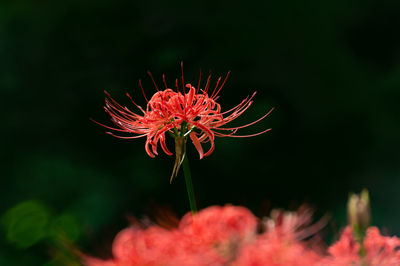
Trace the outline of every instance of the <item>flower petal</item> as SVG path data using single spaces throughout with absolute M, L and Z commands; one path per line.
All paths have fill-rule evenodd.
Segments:
M 201 160 L 204 156 L 204 152 L 200 142 L 196 135 L 196 134 L 194 131 L 190 133 L 190 137 L 192 141 L 200 156 L 200 158 Z
M 163 150 L 167 155 L 172 155 L 172 154 L 167 147 L 165 141 L 165 134 L 162 134 L 160 137 L 160 143 Z

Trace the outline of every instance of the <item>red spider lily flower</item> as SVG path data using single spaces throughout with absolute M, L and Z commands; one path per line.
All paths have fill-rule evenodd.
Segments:
M 204 246 L 194 245 L 191 239 L 186 237 L 180 232 L 176 230 L 170 231 L 156 226 L 152 226 L 146 229 L 142 229 L 135 227 L 131 227 L 123 230 L 117 235 L 113 243 L 112 248 L 113 258 L 106 261 L 91 257 L 84 257 L 83 264 L 89 266 L 157 266 L 161 265 L 170 266 L 177 265 L 194 266 L 223 265 L 224 260 L 212 246 Z
M 146 137 L 145 150 L 150 157 L 158 156 L 157 147 L 159 142 L 162 149 L 168 156 L 173 154 L 167 147 L 165 134 L 168 133 L 175 138 L 175 146 L 176 160 L 171 178 L 176 175 L 184 158 L 187 137 L 189 137 L 200 155 L 200 159 L 211 154 L 215 146 L 214 141 L 215 137 L 250 137 L 262 134 L 270 130 L 269 129 L 250 135 L 235 135 L 239 129 L 246 128 L 266 118 L 273 109 L 252 123 L 235 127 L 224 127 L 228 123 L 234 121 L 252 105 L 255 93 L 250 97 L 245 98 L 242 102 L 229 110 L 223 111 L 217 100 L 219 93 L 225 84 L 230 72 L 226 76 L 222 83 L 221 76 L 217 81 L 216 85 L 211 94 L 209 94 L 211 74 L 207 79 L 204 89 L 200 89 L 201 83 L 201 71 L 197 89 L 184 81 L 183 70 L 183 66 L 181 62 L 182 73 L 180 82 L 176 79 L 176 91 L 168 88 L 163 74 L 164 90 L 159 90 L 150 72 L 148 72 L 157 91 L 149 101 L 144 92 L 141 82 L 139 84 L 147 103 L 146 110 L 134 102 L 131 96 L 127 95 L 140 112 L 136 113 L 121 105 L 106 92 L 105 108 L 116 128 L 111 127 L 98 123 L 106 128 L 123 133 L 133 134 L 133 136 L 119 135 L 107 132 L 117 138 L 130 139 Z M 202 143 L 210 142 L 210 148 L 204 153 Z M 178 87 L 181 82 L 181 89 Z
M 380 233 L 378 228 L 374 227 L 369 227 L 366 231 L 366 235 L 363 241 L 363 243 L 365 250 L 365 257 L 360 257 L 360 250 L 361 246 L 355 238 L 351 227 L 347 227 L 343 232 L 339 240 L 328 249 L 329 255 L 320 265 L 330 265 L 334 266 L 341 265 L 371 265 L 375 266 L 384 265 L 400 265 L 400 239 L 396 237 L 382 236 Z
M 272 238 L 267 234 L 263 234 L 257 238 L 254 242 L 242 248 L 237 255 L 237 259 L 230 264 L 232 266 L 284 266 L 288 265 L 295 266 L 316 266 L 321 259 L 321 256 L 316 252 L 307 248 L 304 244 L 299 241 L 294 240 L 290 241 L 286 241 L 286 239 Z
M 247 209 L 243 207 L 227 205 L 222 207 L 218 206 L 212 206 L 202 210 L 195 216 L 190 213 L 186 214 L 182 219 L 179 225 L 179 229 L 186 237 L 192 241 L 192 245 L 200 247 L 207 246 L 212 247 L 224 258 L 228 261 L 232 260 L 236 255 L 238 249 L 254 240 L 256 237 L 258 221 L 256 217 Z
M 296 212 L 290 211 L 285 211 L 278 209 L 274 209 L 271 211 L 270 216 L 263 219 L 263 225 L 270 238 L 274 237 L 277 238 L 285 238 L 289 240 L 303 240 L 314 236 L 327 225 L 329 218 L 327 215 L 323 216 L 320 220 L 315 223 L 312 223 L 313 210 L 305 205 L 302 205 Z M 312 246 L 316 246 L 317 239 L 312 239 L 311 244 L 316 243 Z
M 228 261 L 234 259 L 237 249 L 251 241 L 256 237 L 257 219 L 247 208 L 227 205 L 223 207 L 213 206 L 200 211 L 194 219 L 191 213 L 186 214 L 182 219 L 178 228 L 169 230 L 153 225 L 145 229 L 136 226 L 132 226 L 121 231 L 116 237 L 113 243 L 112 248 L 113 258 L 106 261 L 87 256 L 83 256 L 84 265 L 91 266 L 140 266 L 144 265 L 153 266 L 163 265 L 168 266 L 182 265 L 183 266 L 216 266 L 227 265 Z
M 250 244 L 246 245 L 238 251 L 237 258 L 231 265 L 234 266 L 263 266 L 296 265 L 300 266 L 305 265 L 316 265 L 320 261 L 322 257 L 316 242 L 311 239 L 304 241 L 304 239 L 315 235 L 326 223 L 325 219 L 311 225 L 312 219 L 312 210 L 303 206 L 296 212 L 285 212 L 281 210 L 272 210 L 270 216 L 263 219 L 263 223 L 265 232 L 257 236 Z
M 303 226 L 308 226 L 309 212 L 303 212 L 298 214 L 282 212 L 278 221 L 273 217 L 266 222 L 272 223 L 262 235 L 258 231 L 258 219 L 245 207 L 227 205 L 222 207 L 218 206 L 212 206 L 202 210 L 195 216 L 190 213 L 186 214 L 181 220 L 178 227 L 168 230 L 155 225 L 145 228 L 135 225 L 121 231 L 114 240 L 112 247 L 113 258 L 106 260 L 102 260 L 84 255 L 83 260 L 84 265 L 91 266 L 157 266 L 161 265 L 168 266 L 180 265 L 185 266 L 216 266 L 229 265 L 233 266 L 308 265 L 324 265 L 318 263 L 322 258 L 318 252 L 309 248 L 304 241 L 294 238 L 296 231 L 303 230 Z

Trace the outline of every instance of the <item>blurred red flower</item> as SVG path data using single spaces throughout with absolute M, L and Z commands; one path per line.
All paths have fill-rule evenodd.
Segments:
M 342 234 L 340 239 L 328 249 L 330 255 L 322 261 L 321 265 L 343 266 L 352 265 L 360 266 L 364 265 L 377 266 L 382 265 L 391 266 L 400 265 L 400 239 L 396 237 L 381 236 L 378 227 L 368 227 L 363 243 L 366 254 L 364 258 L 360 258 L 359 252 L 360 250 L 360 245 L 354 238 L 352 231 L 350 227 L 346 227 Z
M 223 265 L 233 259 L 240 245 L 245 242 L 255 237 L 257 221 L 253 214 L 245 208 L 231 206 L 219 207 L 215 206 L 203 210 L 194 216 L 189 212 L 182 220 L 178 228 L 173 230 L 167 230 L 157 226 L 152 226 L 144 230 L 137 227 L 130 227 L 120 232 L 116 237 L 114 241 L 112 250 L 114 258 L 110 260 L 105 261 L 89 257 L 85 257 L 85 265 L 90 266 L 107 266 L 162 265 L 181 265 L 188 266 Z
M 184 234 L 186 238 L 190 239 L 193 245 L 212 247 L 228 261 L 235 257 L 237 252 L 243 245 L 252 242 L 256 236 L 257 225 L 258 225 L 257 219 L 247 208 L 236 206 L 227 205 L 223 207 L 214 206 L 201 210 L 198 214 L 194 215 L 190 213 L 186 214 L 182 219 L 179 225 L 179 230 Z
M 263 219 L 263 223 L 265 232 L 257 236 L 253 242 L 243 247 L 237 254 L 237 258 L 232 264 L 232 266 L 280 266 L 291 265 L 296 266 L 311 265 L 315 265 L 320 261 L 322 256 L 318 252 L 320 249 L 313 250 L 301 240 L 308 237 L 312 236 L 324 226 L 324 220 L 312 225 L 312 213 L 310 209 L 302 207 L 296 212 L 285 212 L 281 210 L 272 210 L 270 216 Z
M 306 266 L 317 265 L 321 258 L 319 254 L 307 248 L 300 242 L 293 239 L 289 240 L 284 238 L 277 238 L 267 233 L 265 233 L 258 237 L 252 244 L 245 246 L 239 251 L 237 259 L 230 265 L 235 266 L 284 266 L 288 265 L 295 266 L 301 266 L 308 265 Z
M 285 212 L 278 210 L 274 210 L 269 218 L 264 219 L 264 232 L 259 233 L 257 229 L 259 225 L 256 217 L 246 208 L 228 205 L 223 207 L 213 206 L 200 211 L 197 215 L 188 214 L 182 218 L 178 227 L 171 230 L 164 229 L 158 226 L 153 226 L 143 229 L 138 226 L 133 226 L 122 231 L 116 236 L 113 245 L 113 258 L 109 260 L 102 260 L 90 257 L 84 257 L 84 264 L 88 266 L 153 266 L 157 265 L 170 266 L 180 265 L 185 266 L 220 266 L 224 265 L 239 266 L 284 266 L 289 265 L 308 266 L 346 266 L 350 265 L 359 266 L 366 265 L 375 266 L 386 265 L 391 266 L 400 265 L 400 238 L 382 236 L 377 227 L 368 227 L 363 243 L 365 250 L 365 256 L 359 256 L 360 244 L 355 240 L 350 227 L 346 228 L 338 241 L 328 248 L 327 252 L 321 252 L 321 248 L 304 241 L 303 237 L 309 238 L 309 234 L 320 228 L 321 224 L 310 225 L 310 211 L 292 212 Z
M 85 266 L 120 266 L 153 265 L 180 265 L 184 266 L 221 265 L 291 265 L 289 264 L 267 264 L 272 261 L 281 262 L 314 262 L 319 258 L 317 254 L 304 247 L 301 242 L 293 238 L 293 234 L 296 230 L 295 225 L 299 223 L 292 223 L 292 219 L 287 214 L 283 218 L 283 222 L 261 235 L 257 234 L 258 220 L 247 208 L 227 205 L 223 207 L 214 206 L 201 210 L 196 216 L 189 213 L 182 218 L 177 229 L 167 230 L 157 226 L 152 226 L 146 229 L 142 229 L 137 226 L 130 227 L 120 232 L 116 237 L 113 244 L 113 259 L 105 261 L 89 257 L 85 257 Z M 291 229 L 284 225 L 294 225 Z M 282 226 L 289 230 L 280 230 Z M 299 265 L 313 265 L 311 264 L 295 264 Z M 302 260 L 298 258 L 301 254 Z M 298 221 L 303 220 L 299 217 Z

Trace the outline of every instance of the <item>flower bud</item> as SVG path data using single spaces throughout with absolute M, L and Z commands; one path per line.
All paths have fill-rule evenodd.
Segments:
M 370 210 L 369 193 L 367 189 L 363 189 L 360 195 L 352 193 L 349 197 L 348 204 L 348 222 L 352 229 L 354 234 L 358 241 L 362 241 L 365 235 L 366 230 L 370 224 L 371 217 Z

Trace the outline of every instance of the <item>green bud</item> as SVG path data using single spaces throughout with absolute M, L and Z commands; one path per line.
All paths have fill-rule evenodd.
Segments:
M 370 207 L 369 194 L 367 189 L 363 189 L 360 195 L 352 193 L 349 198 L 348 205 L 348 219 L 349 225 L 353 227 L 353 229 L 356 227 L 366 229 L 370 224 L 371 216 L 370 211 Z
M 369 194 L 368 189 L 363 189 L 360 195 L 352 193 L 349 197 L 347 209 L 348 211 L 348 222 L 352 229 L 354 237 L 355 237 L 356 241 L 360 243 L 360 249 L 359 254 L 361 258 L 365 257 L 366 253 L 363 242 L 365 237 L 368 226 L 370 225 L 371 217 Z

